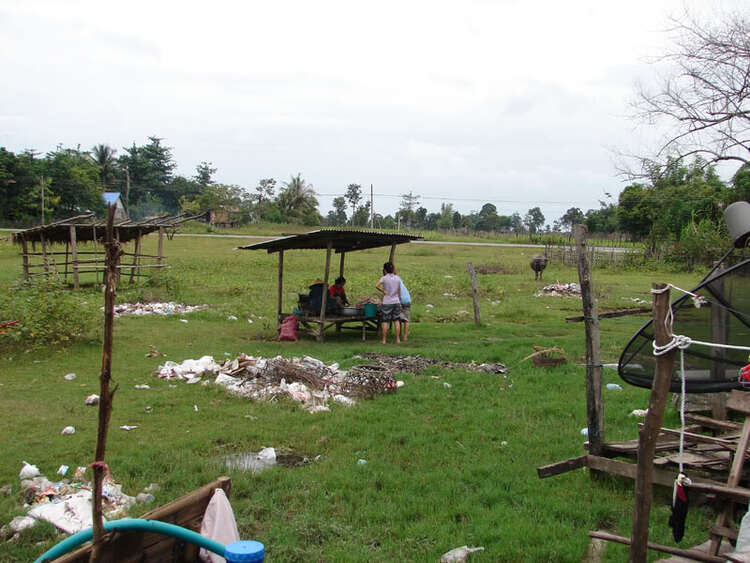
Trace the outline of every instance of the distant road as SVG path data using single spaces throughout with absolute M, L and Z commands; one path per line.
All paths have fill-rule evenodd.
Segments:
M 419 240 L 410 242 L 413 244 L 444 245 L 461 246 L 500 247 L 523 248 L 539 248 L 543 249 L 546 245 L 534 244 L 512 243 L 469 242 L 459 241 L 432 241 Z M 265 240 L 272 239 L 277 237 L 270 235 L 266 236 L 262 235 L 244 235 L 222 234 L 177 233 L 173 236 L 182 237 L 226 238 L 245 239 L 256 239 Z M 594 248 L 600 252 L 625 253 L 629 249 L 618 247 L 603 247 L 599 246 Z M 0 231 L 17 231 L 20 229 L 0 229 Z

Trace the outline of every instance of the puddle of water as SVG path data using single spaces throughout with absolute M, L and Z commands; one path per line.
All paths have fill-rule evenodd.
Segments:
M 291 453 L 286 453 L 276 452 L 275 456 L 268 455 L 264 449 L 260 452 L 251 452 L 228 455 L 222 459 L 228 469 L 257 473 L 278 465 L 285 467 L 300 467 L 308 464 L 310 460 L 303 456 Z

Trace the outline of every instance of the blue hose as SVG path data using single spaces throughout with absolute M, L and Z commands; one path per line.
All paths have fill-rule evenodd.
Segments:
M 106 532 L 119 531 L 140 531 L 165 535 L 189 542 L 223 557 L 225 553 L 225 546 L 211 539 L 205 537 L 191 530 L 171 524 L 154 520 L 132 519 L 128 518 L 104 523 Z M 60 542 L 36 559 L 34 563 L 40 563 L 60 557 L 82 544 L 93 539 L 93 529 L 89 528 L 73 535 Z

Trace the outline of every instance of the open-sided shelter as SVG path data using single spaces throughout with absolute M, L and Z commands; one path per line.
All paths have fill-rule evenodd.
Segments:
M 76 216 L 14 233 L 12 240 L 22 248 L 23 272 L 25 279 L 53 274 L 62 276 L 67 284 L 68 276 L 72 275 L 74 289 L 80 286 L 80 275 L 93 274 L 97 282 L 105 267 L 103 243 L 106 224 L 105 219 L 96 219 L 92 213 Z M 165 267 L 163 252 L 163 237 L 171 232 L 180 224 L 193 218 L 184 215 L 174 216 L 167 215 L 136 222 L 126 219 L 114 224 L 115 238 L 122 244 L 134 241 L 132 251 L 125 251 L 119 268 L 121 273 L 125 272 L 131 282 L 135 277 L 147 275 L 140 270 Z M 142 254 L 142 237 L 153 232 L 158 232 L 157 255 Z M 55 245 L 65 245 L 65 250 L 55 250 Z
M 334 325 L 339 329 L 344 322 L 361 322 L 364 336 L 365 324 L 374 320 L 363 316 L 359 317 L 326 315 L 326 307 L 330 274 L 331 258 L 333 252 L 340 255 L 339 264 L 339 276 L 344 276 L 345 257 L 347 252 L 383 247 L 390 247 L 389 261 L 394 262 L 395 252 L 397 245 L 421 239 L 421 236 L 403 233 L 392 233 L 367 230 L 322 229 L 302 234 L 286 236 L 271 240 L 239 247 L 245 250 L 265 250 L 269 253 L 277 252 L 279 256 L 277 318 L 278 322 L 291 313 L 282 312 L 284 253 L 288 250 L 326 249 L 326 256 L 324 274 L 324 284 L 323 299 L 319 317 L 315 318 L 308 317 L 301 319 L 304 326 L 311 324 L 318 325 L 313 331 L 318 341 L 323 342 L 323 332 Z

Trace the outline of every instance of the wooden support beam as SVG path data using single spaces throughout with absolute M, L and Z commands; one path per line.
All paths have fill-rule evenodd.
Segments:
M 41 242 L 42 246 L 42 252 L 44 268 L 46 273 L 49 273 L 49 265 L 47 256 L 46 243 L 46 238 L 45 238 L 43 233 L 40 233 Z
M 339 273 L 339 277 L 344 277 L 345 253 L 346 254 L 345 252 L 341 252 L 340 256 Z
M 467 268 L 469 275 L 472 288 L 473 306 L 475 323 L 477 327 L 481 326 L 480 310 L 479 303 L 478 290 L 475 271 L 472 262 L 467 262 Z
M 23 253 L 22 258 L 24 279 L 29 280 L 29 263 L 28 246 L 25 238 L 22 234 L 20 238 L 21 240 L 22 251 Z
M 537 467 L 537 473 L 539 478 L 541 479 L 565 473 L 588 465 L 587 461 L 589 456 L 585 455 L 572 458 L 566 460 L 553 463 L 545 466 Z
M 324 327 L 327 303 L 330 268 L 332 248 L 332 241 L 329 241 L 327 245 L 325 270 L 324 277 L 324 283 L 320 315 L 320 325 L 317 340 L 322 343 L 324 339 Z
M 575 225 L 575 235 L 578 253 L 578 271 L 581 290 L 585 329 L 586 345 L 586 375 L 587 423 L 590 454 L 601 455 L 604 441 L 604 406 L 602 400 L 602 386 L 599 323 L 590 267 L 587 254 L 586 241 L 586 228 L 582 225 Z
M 397 245 L 397 244 L 393 243 L 390 250 L 389 261 L 395 265 L 395 253 Z
M 162 263 L 163 255 L 163 248 L 164 228 L 159 226 L 158 235 L 157 258 L 157 263 L 160 264 Z
M 671 378 L 674 355 L 673 350 L 656 357 L 656 371 L 652 387 L 645 424 L 639 433 L 639 443 L 634 501 L 634 513 L 631 537 L 632 541 L 629 559 L 629 563 L 644 563 L 646 559 L 649 527 L 649 517 L 652 500 L 652 489 L 654 469 L 653 462 L 656 442 L 661 428 Z M 655 341 L 658 346 L 664 346 L 672 339 L 671 326 L 667 327 L 665 323 L 670 306 L 670 293 L 668 284 L 656 283 L 652 285 L 653 297 L 653 325 L 655 333 Z
M 133 257 L 132 262 L 131 275 L 130 273 L 129 283 L 132 284 L 134 279 L 134 274 L 141 273 L 138 271 L 138 266 L 140 259 L 141 243 L 142 237 L 140 228 L 138 230 L 138 235 L 135 240 Z
M 715 343 L 727 344 L 729 337 L 729 315 L 727 309 L 714 302 L 711 307 L 711 341 Z M 711 350 L 713 360 L 710 367 L 710 379 L 721 381 L 725 379 L 725 366 L 723 362 L 726 360 L 726 349 L 713 347 Z M 726 403 L 723 395 L 718 393 L 712 393 L 711 397 L 712 418 L 716 419 L 723 420 L 728 420 Z M 724 282 L 722 278 L 712 282 L 712 286 L 719 293 L 723 292 Z M 715 270 L 715 274 L 719 274 L 724 268 L 718 264 Z
M 279 251 L 278 276 L 277 303 L 277 328 L 280 328 L 282 320 L 281 318 L 282 310 L 283 284 L 284 255 L 284 251 L 283 249 Z
M 724 420 L 720 420 L 700 415 L 686 413 L 685 418 L 687 422 L 698 424 L 706 428 L 722 431 L 741 431 L 743 425 Z
M 652 313 L 652 308 L 642 307 L 640 308 L 630 308 L 602 313 L 597 314 L 598 319 L 607 318 L 614 318 L 638 314 Z M 586 320 L 586 316 L 574 316 L 572 317 L 566 317 L 565 322 L 582 322 Z
M 727 556 L 718 557 L 701 551 L 690 549 L 687 550 L 658 544 L 652 542 L 648 542 L 647 547 L 653 550 L 683 557 L 696 561 L 708 563 L 724 563 L 728 561 L 734 560 Z M 632 547 L 631 539 L 610 533 L 595 531 L 590 531 L 589 536 L 607 541 L 629 545 Z

